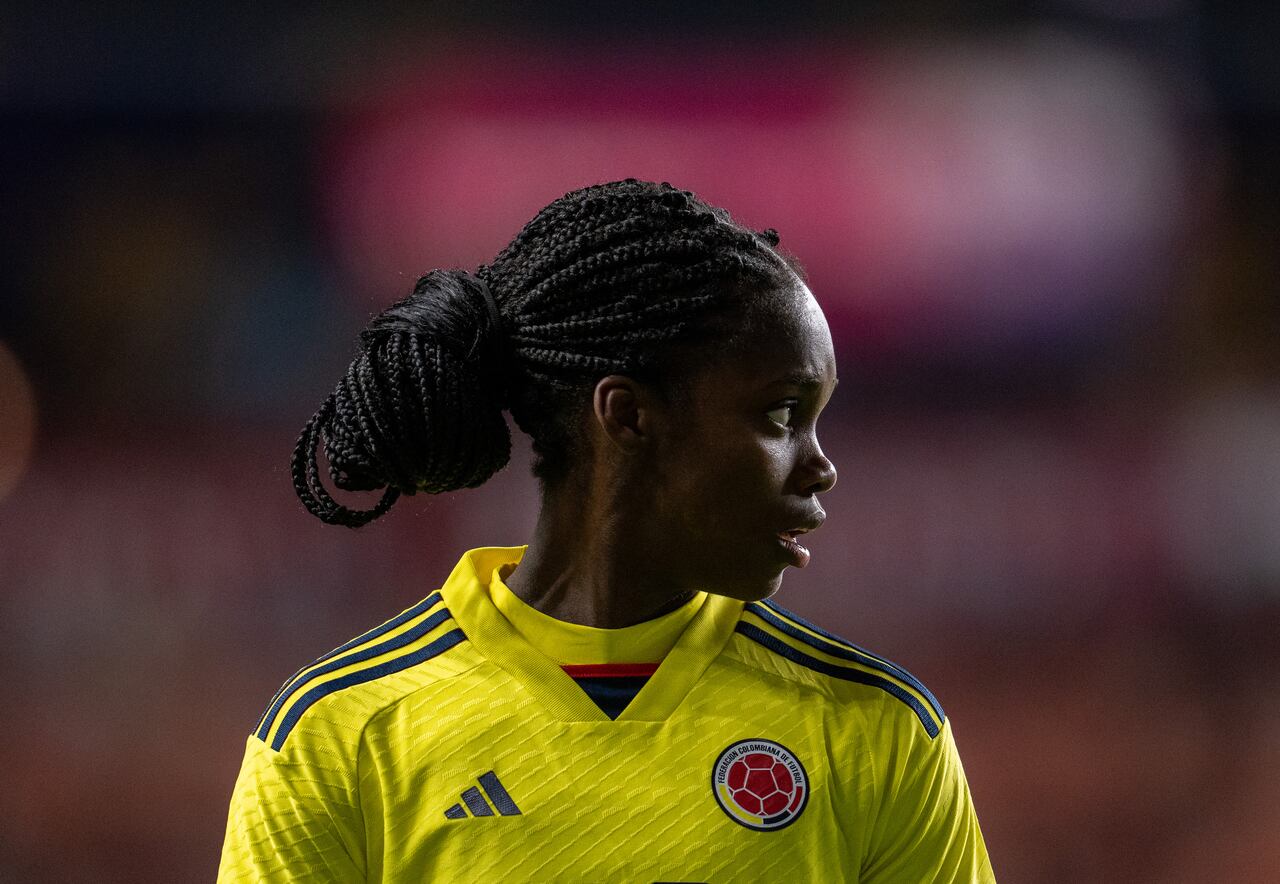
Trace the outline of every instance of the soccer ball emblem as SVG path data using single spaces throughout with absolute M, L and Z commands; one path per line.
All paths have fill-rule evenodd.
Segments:
M 806 772 L 796 757 L 781 745 L 770 741 L 757 739 L 739 741 L 726 748 L 716 760 L 712 773 L 712 790 L 721 808 L 738 823 L 754 830 L 767 831 L 784 827 L 796 819 L 804 809 L 808 798 L 808 785 Z

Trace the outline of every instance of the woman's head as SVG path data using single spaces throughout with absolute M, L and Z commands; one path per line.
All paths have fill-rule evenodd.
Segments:
M 835 485 L 836 470 L 819 445 L 816 424 L 836 385 L 836 366 L 830 334 L 820 307 L 799 279 L 762 304 L 758 321 L 750 324 L 731 347 L 706 352 L 697 370 L 690 371 L 678 395 L 665 396 L 623 374 L 604 377 L 595 387 L 590 431 L 599 478 L 584 497 L 603 497 L 600 515 L 633 552 L 626 567 L 646 585 L 708 590 L 752 602 L 776 592 L 787 564 L 804 568 L 810 555 L 794 538 L 819 526 L 826 516 L 816 497 Z
M 437 492 L 479 485 L 507 462 L 511 445 L 502 410 L 533 438 L 534 472 L 548 489 L 564 484 L 586 462 L 587 428 L 596 384 L 605 376 L 627 376 L 675 403 L 713 366 L 766 340 L 781 312 L 812 301 L 793 264 L 778 253 L 775 232 L 756 233 L 735 223 L 727 214 L 674 187 L 629 179 L 573 191 L 544 208 L 491 263 L 472 273 L 436 270 L 419 279 L 413 293 L 378 316 L 362 334 L 362 348 L 342 381 L 302 432 L 293 460 L 295 487 L 309 510 L 326 521 L 355 527 L 383 514 L 400 493 Z M 377 507 L 366 511 L 350 510 L 334 501 L 320 482 L 315 449 L 323 443 L 333 484 L 347 491 L 387 489 Z

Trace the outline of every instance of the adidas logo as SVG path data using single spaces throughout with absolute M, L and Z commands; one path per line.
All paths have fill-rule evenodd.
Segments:
M 478 778 L 480 788 L 473 786 L 461 793 L 461 802 L 453 805 L 443 812 L 448 819 L 464 819 L 470 816 L 477 817 L 493 816 L 495 808 L 498 814 L 504 816 L 522 815 L 521 811 L 499 780 L 492 769 Z

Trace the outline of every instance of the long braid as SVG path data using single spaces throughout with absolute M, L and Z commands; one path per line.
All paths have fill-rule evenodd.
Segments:
M 568 475 L 578 441 L 574 421 L 586 393 L 598 378 L 610 373 L 657 374 L 670 346 L 696 344 L 713 316 L 744 316 L 753 299 L 788 286 L 798 269 L 778 252 L 776 231 L 753 232 L 733 222 L 729 214 L 671 186 L 629 179 L 572 191 L 541 210 L 493 261 L 475 272 L 435 271 L 419 279 L 412 294 L 379 315 L 361 335 L 362 349 L 339 384 L 301 432 L 291 463 L 295 489 L 306 508 L 326 522 L 358 527 L 385 513 L 401 494 L 436 493 L 481 484 L 510 459 L 510 436 L 501 411 L 509 408 L 517 424 L 534 438 L 535 474 L 548 483 Z M 322 484 L 316 457 L 323 444 L 332 484 L 345 491 L 385 490 L 379 502 L 369 510 L 352 510 L 335 501 Z

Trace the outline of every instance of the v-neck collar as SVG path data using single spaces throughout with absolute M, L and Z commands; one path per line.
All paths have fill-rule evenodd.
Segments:
M 518 563 L 527 547 L 484 547 L 466 552 L 440 591 L 450 612 L 476 649 L 522 684 L 552 715 L 566 721 L 610 722 L 609 718 L 557 663 L 530 645 L 493 604 L 487 586 L 502 566 Z M 615 721 L 662 721 L 669 717 L 727 642 L 741 614 L 743 602 L 714 594 L 708 597 L 647 683 Z

